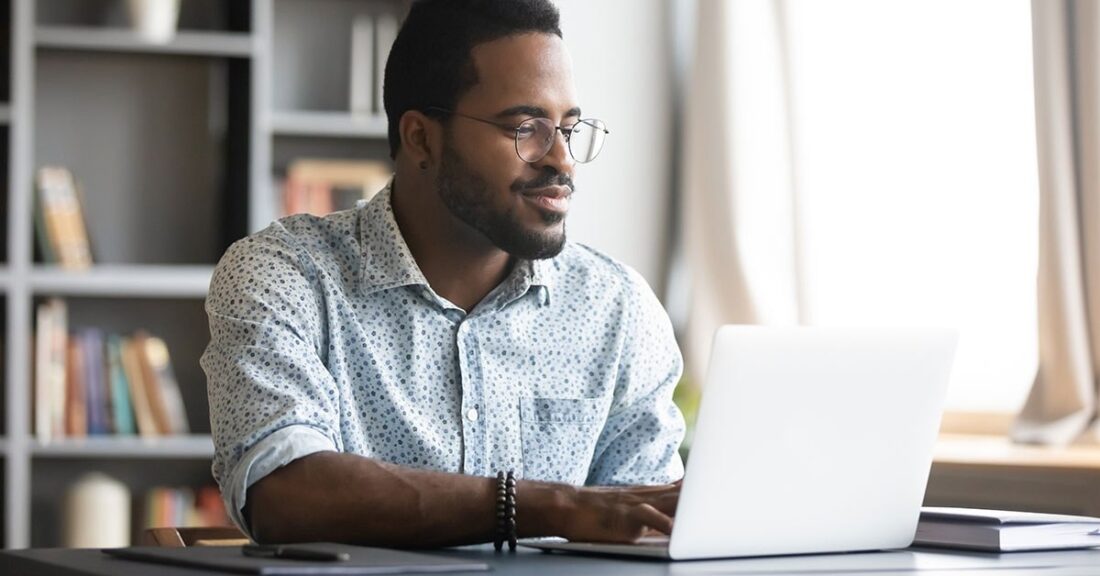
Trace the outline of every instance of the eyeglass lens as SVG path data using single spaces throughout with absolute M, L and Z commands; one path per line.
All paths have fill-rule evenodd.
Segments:
M 516 150 L 522 160 L 531 163 L 541 160 L 552 148 L 557 128 L 550 120 L 543 118 L 533 118 L 522 123 L 516 133 Z M 567 139 L 569 151 L 574 160 L 580 163 L 591 162 L 601 151 L 606 135 L 606 127 L 602 121 L 595 119 L 583 119 L 576 122 L 567 132 Z

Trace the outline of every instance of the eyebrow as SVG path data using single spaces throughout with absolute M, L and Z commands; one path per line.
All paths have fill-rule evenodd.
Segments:
M 535 117 L 544 118 L 549 117 L 549 113 L 544 109 L 537 106 L 521 105 L 511 107 L 500 112 L 495 115 L 498 118 L 506 118 L 516 116 L 525 115 Z M 578 107 L 574 107 L 565 113 L 565 117 L 579 117 L 582 110 Z

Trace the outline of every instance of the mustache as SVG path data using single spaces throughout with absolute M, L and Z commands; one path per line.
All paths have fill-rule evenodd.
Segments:
M 521 192 L 528 190 L 543 188 L 550 186 L 560 186 L 567 187 L 571 193 L 575 192 L 575 187 L 572 178 L 567 175 L 550 168 L 548 168 L 532 179 L 527 181 L 517 180 L 511 186 L 512 192 Z

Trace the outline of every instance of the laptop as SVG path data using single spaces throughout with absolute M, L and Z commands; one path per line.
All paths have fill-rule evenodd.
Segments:
M 863 551 L 909 547 L 914 538 L 931 464 L 957 340 L 954 330 L 929 328 L 859 328 L 730 326 L 721 327 L 716 333 L 695 432 L 671 535 L 630 544 L 570 542 L 558 539 L 526 539 L 522 544 L 539 549 L 649 557 L 677 560 Z

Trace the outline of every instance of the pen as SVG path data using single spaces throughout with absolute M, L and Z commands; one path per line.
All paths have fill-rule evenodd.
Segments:
M 274 558 L 313 561 L 346 561 L 350 559 L 350 555 L 345 552 L 339 552 L 299 545 L 243 545 L 241 554 L 252 557 Z

